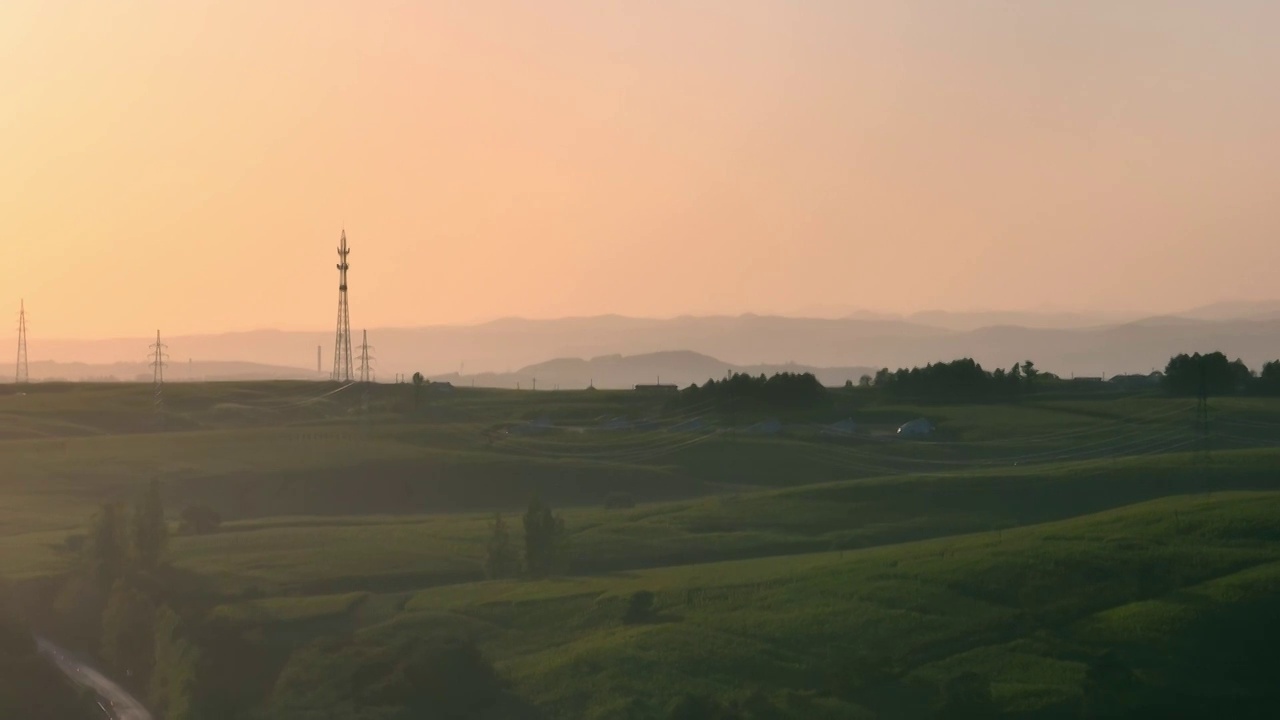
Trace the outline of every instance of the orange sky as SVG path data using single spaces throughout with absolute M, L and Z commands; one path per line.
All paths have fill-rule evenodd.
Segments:
M 1073 308 L 1175 310 L 1217 300 L 1274 297 L 1280 260 L 1280 42 L 1280 3 L 1269 1 L 856 2 L 852 0 L 648 2 L 563 1 L 349 2 L 342 0 L 5 0 L 0 6 L 0 190 L 11 278 L 0 306 L 26 298 L 34 334 L 59 337 L 167 334 L 267 327 L 329 329 L 336 309 L 335 243 L 344 222 L 352 245 L 352 326 L 415 325 L 521 315 L 779 312 L 832 305 L 883 310 Z

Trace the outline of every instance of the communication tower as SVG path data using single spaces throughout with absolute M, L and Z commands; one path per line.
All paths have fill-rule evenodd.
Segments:
M 340 261 L 336 266 L 339 272 L 339 301 L 332 380 L 343 382 L 351 382 L 353 378 L 353 362 L 350 331 L 347 274 L 349 267 L 347 259 L 349 252 L 346 236 L 343 228 L 338 249 Z

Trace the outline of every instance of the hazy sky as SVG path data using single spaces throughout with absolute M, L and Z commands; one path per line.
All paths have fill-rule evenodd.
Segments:
M 1064 308 L 1178 309 L 1216 300 L 1275 297 L 1280 255 L 1280 3 L 1270 0 L 877 1 L 831 0 L 405 2 L 329 0 L 2 0 L 0 11 L 0 189 L 10 273 L 0 310 L 26 297 L 34 334 L 71 337 L 261 328 L 330 329 L 336 308 L 335 245 L 344 223 L 352 246 L 352 326 L 413 325 L 505 316 L 774 312 L 833 305 L 884 310 Z

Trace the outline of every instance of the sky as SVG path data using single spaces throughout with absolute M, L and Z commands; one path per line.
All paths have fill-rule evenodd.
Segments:
M 0 192 L 10 274 L 0 306 L 26 301 L 33 335 L 92 338 L 273 328 L 332 329 L 337 306 L 336 243 L 344 227 L 350 243 L 352 326 L 368 327 L 463 323 L 505 316 L 548 317 L 612 313 L 654 317 L 841 307 L 883 311 L 1056 309 L 1164 312 L 1217 301 L 1275 298 L 1280 255 L 1280 82 L 1280 4 L 1269 0 L 1060 0 L 895 0 L 506 1 L 272 0 L 6 0 L 0 6 Z

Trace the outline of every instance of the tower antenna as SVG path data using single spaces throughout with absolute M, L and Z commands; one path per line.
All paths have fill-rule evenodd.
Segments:
M 27 329 L 25 311 L 25 302 L 23 299 L 20 303 L 20 312 L 18 330 L 18 342 L 15 384 L 24 384 L 29 382 L 29 375 L 27 345 Z
M 350 331 L 347 275 L 349 267 L 347 259 L 349 252 L 344 228 L 343 227 L 338 250 L 340 261 L 336 266 L 339 272 L 339 301 L 332 380 L 343 382 L 351 382 L 353 378 L 353 362 Z
M 367 383 L 372 382 L 374 377 L 372 367 L 373 356 L 371 356 L 369 351 L 373 349 L 368 343 L 367 330 L 362 330 L 362 343 L 360 346 L 360 361 L 358 370 L 361 383 Z

